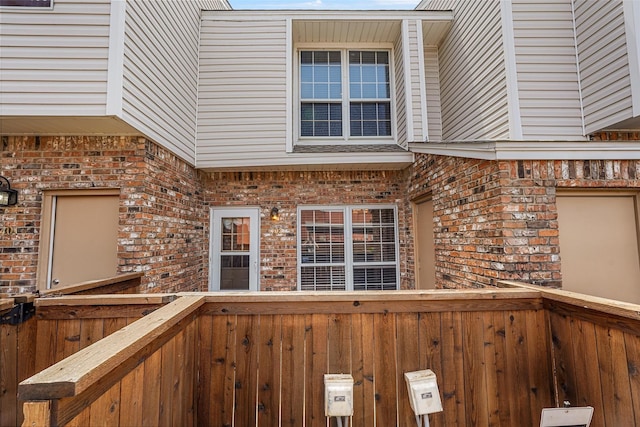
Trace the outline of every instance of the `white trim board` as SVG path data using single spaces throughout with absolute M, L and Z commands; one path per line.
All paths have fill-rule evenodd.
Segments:
M 598 142 L 542 141 L 521 142 L 505 141 L 495 141 L 491 142 L 466 142 L 444 143 L 412 143 L 408 145 L 411 152 L 418 153 L 489 160 L 617 160 L 621 159 L 632 160 L 640 160 L 640 141 L 619 142 Z

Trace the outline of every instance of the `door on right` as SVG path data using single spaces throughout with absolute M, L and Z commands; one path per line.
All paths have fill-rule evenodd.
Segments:
M 572 192 L 558 192 L 557 202 L 562 280 L 563 289 L 580 293 L 634 303 L 640 303 L 640 273 L 638 193 L 620 191 Z

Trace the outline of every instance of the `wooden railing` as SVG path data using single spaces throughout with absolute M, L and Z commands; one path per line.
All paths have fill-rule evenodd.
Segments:
M 175 298 L 167 295 L 150 295 L 135 299 L 120 299 L 107 295 L 99 297 L 65 297 L 64 300 L 52 297 L 60 295 L 79 295 L 117 293 L 138 293 L 142 273 L 130 273 L 107 279 L 88 282 L 44 292 L 41 297 L 31 294 L 0 298 L 0 315 L 8 315 L 12 309 L 34 304 L 38 307 L 35 316 L 23 321 L 0 324 L 0 427 L 13 427 L 22 423 L 22 403 L 16 399 L 18 383 L 85 347 L 112 333 Z
M 403 378 L 404 372 L 428 368 L 436 373 L 445 411 L 431 416 L 431 426 L 538 425 L 542 408 L 555 406 L 567 399 L 574 405 L 595 406 L 593 427 L 616 425 L 640 425 L 640 307 L 547 290 L 519 288 L 502 290 L 360 293 L 187 294 L 20 384 L 20 396 L 28 401 L 25 406 L 26 425 L 85 425 L 99 419 L 113 425 L 257 425 L 326 426 L 322 378 L 325 373 L 350 373 L 355 377 L 353 426 L 415 426 Z M 109 310 L 98 305 L 95 310 Z

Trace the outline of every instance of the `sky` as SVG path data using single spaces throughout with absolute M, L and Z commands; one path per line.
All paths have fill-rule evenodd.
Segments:
M 246 9 L 305 9 L 328 10 L 348 9 L 357 10 L 399 10 L 406 9 L 410 10 L 416 7 L 420 0 L 339 0 L 264 0 L 260 1 L 256 0 L 229 0 L 232 7 L 237 10 Z

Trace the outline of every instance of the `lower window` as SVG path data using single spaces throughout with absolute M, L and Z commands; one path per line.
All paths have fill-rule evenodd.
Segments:
M 398 290 L 399 279 L 397 225 L 397 212 L 394 206 L 373 207 L 369 206 L 342 206 L 338 207 L 299 207 L 299 245 L 299 290 Z

